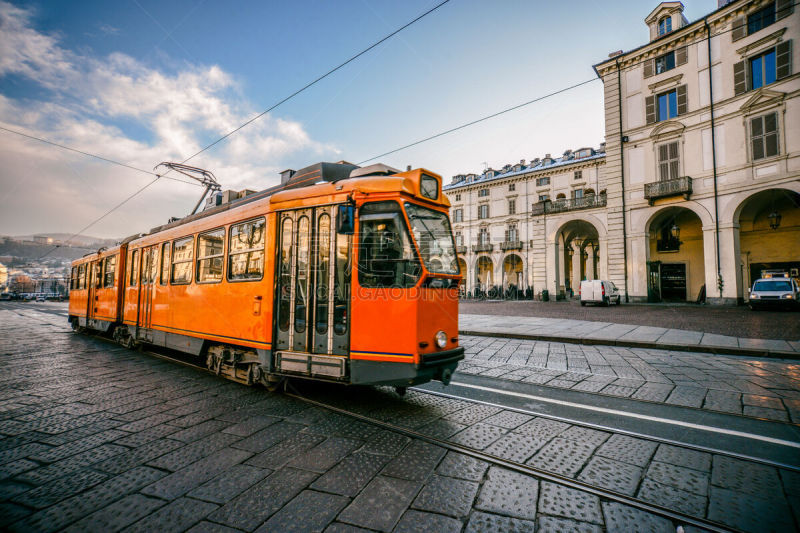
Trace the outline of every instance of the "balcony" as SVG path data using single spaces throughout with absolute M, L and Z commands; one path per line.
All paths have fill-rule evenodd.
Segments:
M 454 248 L 456 248 L 456 252 L 460 255 L 463 255 L 467 253 L 467 246 L 463 245 L 458 245 Z
M 552 214 L 580 210 L 607 206 L 607 199 L 606 195 L 589 195 L 580 198 L 566 199 L 558 199 L 554 201 L 550 201 L 540 202 L 533 205 L 532 215 Z
M 494 249 L 492 244 L 479 244 L 477 245 L 473 245 L 472 248 L 473 252 L 477 253 L 484 252 L 490 252 Z
M 523 247 L 523 242 L 516 240 L 518 241 L 509 241 L 501 242 L 500 245 L 501 250 L 505 251 L 510 250 L 521 250 Z
M 663 180 L 645 184 L 644 193 L 644 198 L 648 200 L 649 204 L 653 205 L 655 199 L 683 195 L 687 201 L 692 192 L 692 177 L 685 176 L 669 180 Z

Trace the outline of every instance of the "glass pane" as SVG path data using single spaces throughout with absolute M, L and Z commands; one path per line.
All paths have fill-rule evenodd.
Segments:
M 658 103 L 657 107 L 658 109 L 658 121 L 666 120 L 668 118 L 667 95 L 663 94 L 664 95 L 659 95 L 657 99 Z
M 224 229 L 222 228 L 217 230 L 199 235 L 198 242 L 198 259 L 211 256 L 219 255 L 223 254 Z
M 752 139 L 753 159 L 755 160 L 760 159 L 764 157 L 763 137 L 755 137 Z
M 777 155 L 779 151 L 778 148 L 778 137 L 776 133 L 771 133 L 764 136 L 765 148 L 765 156 L 769 157 Z
M 288 331 L 290 323 L 291 273 L 291 253 L 293 220 L 286 218 L 283 222 L 281 237 L 281 253 L 280 270 L 279 321 L 278 325 L 280 330 L 284 331 Z
M 777 113 L 771 113 L 763 117 L 764 121 L 764 133 L 773 133 L 777 131 Z
M 349 298 L 349 292 L 351 280 L 350 245 L 350 236 L 346 235 L 336 234 L 336 268 L 334 280 L 334 332 L 338 335 L 342 335 L 346 333 L 348 328 L 347 313 Z
M 361 209 L 361 215 L 359 243 L 359 283 L 365 287 L 411 287 L 419 280 L 420 266 L 410 239 L 406 225 L 398 204 L 394 202 L 375 202 L 364 205 Z
M 669 150 L 669 158 L 672 159 L 676 159 L 678 156 L 678 142 L 674 142 L 667 145 Z
M 310 251 L 309 226 L 309 220 L 307 216 L 302 216 L 298 221 L 297 254 L 297 264 L 295 284 L 295 311 L 294 322 L 295 332 L 302 333 L 306 330 L 306 315 L 308 300 L 307 290 L 308 286 L 308 271 Z
M 265 226 L 265 219 L 259 219 L 235 225 L 231 227 L 230 253 L 234 253 L 252 249 L 264 248 Z
M 186 261 L 191 261 L 193 257 L 193 239 L 189 237 L 180 240 L 176 240 L 173 245 L 173 261 L 174 263 Z
M 316 300 L 315 323 L 316 330 L 319 334 L 323 334 L 327 333 L 328 327 L 328 297 L 330 265 L 330 217 L 326 214 L 322 214 L 318 220 L 317 240 L 318 244 L 318 265 L 316 277 Z
M 751 60 L 751 77 L 752 89 L 760 88 L 763 84 L 762 73 L 762 57 L 759 57 Z
M 263 262 L 264 254 L 263 250 L 254 251 L 235 254 L 229 256 L 229 268 L 228 279 L 233 281 L 242 280 L 254 280 L 261 279 L 263 272 Z
M 134 286 L 137 285 L 139 265 L 139 250 L 134 250 L 132 257 L 131 266 L 130 281 L 130 285 Z
M 198 261 L 198 282 L 214 282 L 221 281 L 222 277 L 223 263 L 223 258 L 220 256 L 207 259 L 202 259 Z
M 170 243 L 165 243 L 162 245 L 161 266 L 161 275 L 160 284 L 167 284 L 169 277 L 170 253 Z
M 670 169 L 669 171 L 670 175 L 670 179 L 677 179 L 679 176 L 678 161 L 671 161 L 670 164 Z
M 431 272 L 454 274 L 459 272 L 450 224 L 446 214 L 409 203 L 405 203 L 406 209 L 422 261 Z
M 104 287 L 113 287 L 115 278 L 117 256 L 115 255 L 107 258 L 105 274 Z
M 764 84 L 770 84 L 776 81 L 776 55 L 774 50 L 763 56 L 764 60 Z
M 763 128 L 762 117 L 758 117 L 751 120 L 751 133 L 752 137 L 762 136 L 763 132 Z
M 668 93 L 669 107 L 669 118 L 677 116 L 677 91 L 673 91 Z

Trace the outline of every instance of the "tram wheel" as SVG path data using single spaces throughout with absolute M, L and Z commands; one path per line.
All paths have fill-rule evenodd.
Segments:
M 397 386 L 396 388 L 395 386 L 395 391 L 400 397 L 404 397 L 405 396 L 407 392 L 407 388 L 403 386 Z

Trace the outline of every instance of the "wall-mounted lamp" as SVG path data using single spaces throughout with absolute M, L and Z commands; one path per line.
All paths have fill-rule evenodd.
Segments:
M 769 225 L 771 229 L 776 230 L 780 225 L 781 220 L 782 216 L 778 212 L 774 210 L 767 217 L 769 221 Z

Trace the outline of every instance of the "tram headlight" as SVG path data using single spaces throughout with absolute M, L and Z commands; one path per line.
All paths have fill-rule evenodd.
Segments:
M 447 343 L 447 338 L 445 332 L 440 330 L 436 333 L 435 338 L 436 343 L 439 348 L 445 348 Z

